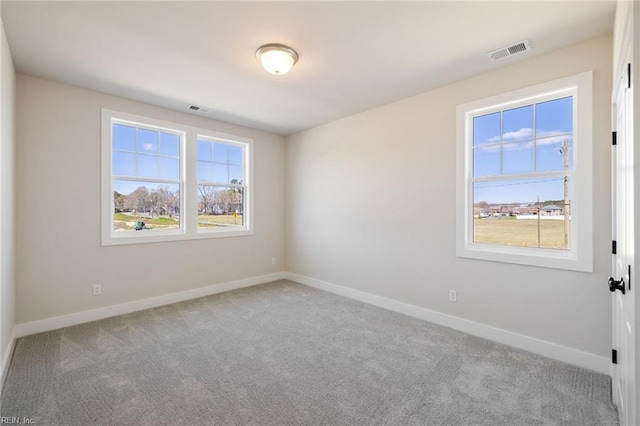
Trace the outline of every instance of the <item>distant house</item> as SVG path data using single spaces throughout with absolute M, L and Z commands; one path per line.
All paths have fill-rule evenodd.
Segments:
M 494 205 L 490 206 L 490 212 L 491 216 L 497 217 L 502 216 L 510 216 L 514 214 L 515 214 L 515 205 L 511 204 L 505 204 L 501 205 Z
M 490 215 L 486 212 L 486 210 L 481 207 L 474 206 L 474 217 L 477 218 L 486 218 Z
M 540 211 L 541 215 L 554 216 L 559 216 L 563 214 L 563 208 L 560 207 L 552 204 L 552 205 L 541 206 Z
M 522 205 L 515 209 L 514 212 L 515 214 L 522 215 L 537 215 L 538 211 L 538 207 L 534 205 Z

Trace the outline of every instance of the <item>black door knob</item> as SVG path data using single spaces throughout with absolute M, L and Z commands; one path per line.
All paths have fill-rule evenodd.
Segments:
M 614 292 L 617 290 L 621 291 L 623 295 L 624 293 L 625 295 L 625 287 L 624 278 L 622 278 L 618 281 L 613 278 L 614 277 L 609 277 L 608 283 L 610 292 Z

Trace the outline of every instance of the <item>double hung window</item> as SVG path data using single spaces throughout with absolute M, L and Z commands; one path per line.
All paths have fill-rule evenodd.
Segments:
M 252 234 L 251 176 L 252 140 L 250 139 L 105 109 L 102 114 L 102 245 L 108 245 L 247 235 Z
M 579 270 L 591 270 L 591 258 L 591 73 L 579 75 L 459 106 L 458 111 L 458 213 L 457 251 L 459 256 L 482 259 Z

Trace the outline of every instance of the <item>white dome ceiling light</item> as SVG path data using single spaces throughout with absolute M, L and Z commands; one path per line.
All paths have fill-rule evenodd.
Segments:
M 271 43 L 261 46 L 256 52 L 256 56 L 266 71 L 275 75 L 283 75 L 290 71 L 293 66 L 298 60 L 298 55 L 296 51 L 290 47 L 280 44 Z

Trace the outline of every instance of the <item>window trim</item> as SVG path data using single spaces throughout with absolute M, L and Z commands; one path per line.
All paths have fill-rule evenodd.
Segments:
M 101 112 L 101 246 L 164 242 L 212 238 L 245 236 L 254 235 L 253 224 L 253 139 L 221 132 L 176 123 L 154 118 L 103 108 Z M 180 230 L 157 230 L 152 233 L 113 233 L 113 217 L 114 211 L 112 161 L 112 144 L 111 135 L 113 122 L 126 122 L 143 127 L 148 127 L 183 134 L 181 141 L 181 173 Z M 246 189 L 244 196 L 244 223 L 243 227 L 198 230 L 197 198 L 197 140 L 199 136 L 244 146 Z M 147 182 L 163 179 L 146 179 Z
M 593 271 L 593 261 L 592 140 L 593 136 L 592 119 L 593 110 L 592 93 L 593 72 L 589 71 L 579 74 L 559 79 L 463 104 L 457 107 L 456 176 L 456 253 L 458 257 L 517 264 L 589 272 Z M 572 244 L 569 250 L 522 247 L 477 243 L 473 242 L 473 196 L 471 175 L 473 163 L 472 150 L 472 117 L 484 113 L 531 104 L 544 99 L 561 97 L 569 93 L 575 97 L 574 120 L 573 171 L 568 175 L 573 176 L 574 183 L 572 187 Z M 495 178 L 500 180 L 515 179 L 522 175 L 504 175 Z M 544 172 L 540 172 L 537 176 L 544 176 Z

